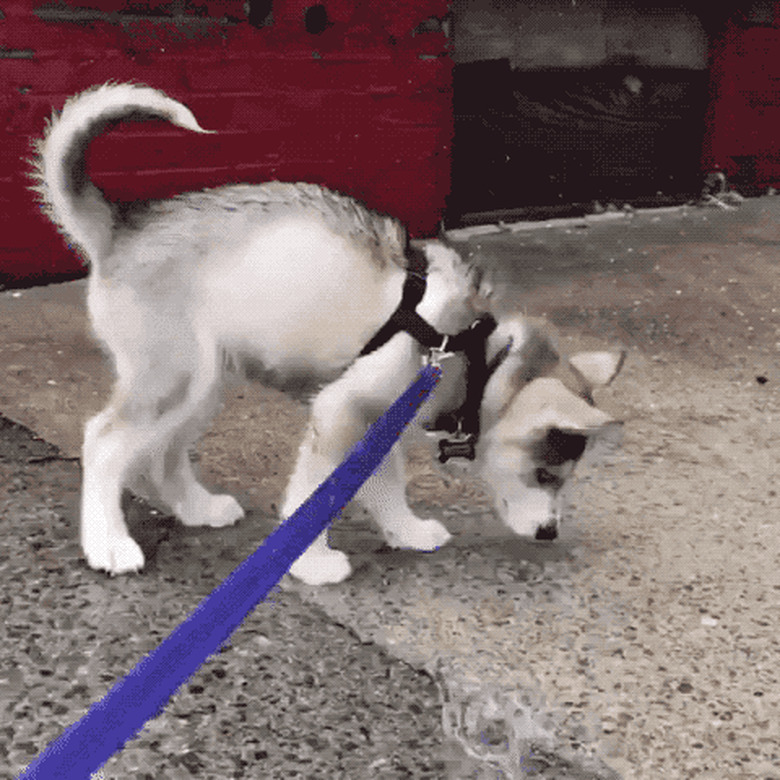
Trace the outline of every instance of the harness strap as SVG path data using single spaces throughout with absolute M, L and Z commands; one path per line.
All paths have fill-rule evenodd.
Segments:
M 476 364 L 478 368 L 485 369 L 485 357 L 484 352 L 485 340 L 496 327 L 496 323 L 491 315 L 484 315 L 476 320 L 470 327 L 452 336 L 442 334 L 417 313 L 416 308 L 425 293 L 425 279 L 409 273 L 404 285 L 401 303 L 386 322 L 360 352 L 361 357 L 369 354 L 385 344 L 393 336 L 399 332 L 406 332 L 427 349 L 439 348 L 451 352 L 464 352 L 468 360 Z M 478 353 L 481 349 L 481 359 Z
M 464 347 L 464 351 L 467 364 L 466 383 L 466 397 L 464 402 L 457 413 L 461 418 L 461 430 L 465 433 L 478 437 L 480 432 L 480 418 L 479 413 L 485 386 L 489 377 L 486 358 L 486 340 L 496 327 L 498 323 L 490 317 L 473 324 L 469 332 L 472 337 Z
M 429 349 L 441 347 L 445 338 L 412 308 L 406 308 L 403 299 L 401 304 L 395 311 L 388 320 L 364 347 L 360 354 L 362 356 L 369 354 L 385 344 L 397 333 L 404 331 L 408 333 L 422 345 Z
M 448 343 L 448 349 L 463 352 L 466 360 L 466 396 L 462 405 L 457 409 L 439 416 L 433 426 L 435 430 L 441 430 L 451 433 L 457 433 L 462 436 L 473 436 L 476 441 L 480 432 L 479 413 L 487 381 L 503 359 L 506 351 L 502 350 L 488 366 L 486 356 L 486 341 L 498 324 L 491 315 L 485 315 L 473 323 L 469 329 L 451 337 Z
M 416 312 L 416 308 L 423 298 L 426 288 L 427 259 L 422 251 L 407 247 L 406 253 L 408 264 L 406 279 L 403 286 L 401 302 L 387 321 L 371 339 L 360 352 L 361 356 L 369 354 L 382 346 L 398 332 L 407 331 L 418 341 L 430 349 L 441 344 L 443 338 Z
M 449 457 L 465 457 L 473 460 L 475 456 L 475 444 L 480 433 L 479 413 L 485 386 L 491 373 L 499 363 L 494 359 L 488 367 L 486 359 L 486 341 L 497 325 L 495 319 L 489 314 L 479 318 L 468 328 L 453 336 L 441 334 L 415 310 L 423 297 L 426 289 L 426 263 L 423 253 L 411 252 L 407 247 L 409 265 L 400 303 L 388 320 L 376 333 L 360 352 L 360 356 L 368 355 L 382 346 L 399 332 L 406 332 L 427 349 L 463 353 L 466 361 L 466 399 L 459 409 L 438 419 L 434 429 L 457 433 L 457 439 L 439 441 L 440 459 L 444 463 Z

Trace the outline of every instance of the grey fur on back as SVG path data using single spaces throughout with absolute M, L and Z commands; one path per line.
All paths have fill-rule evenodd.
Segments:
M 257 228 L 283 218 L 304 216 L 320 220 L 332 231 L 363 246 L 381 269 L 391 262 L 405 269 L 407 234 L 401 223 L 393 218 L 370 210 L 353 198 L 339 194 L 317 184 L 272 181 L 260 184 L 237 184 L 185 193 L 167 199 L 115 205 L 117 230 L 131 240 L 140 227 L 150 230 L 189 225 L 193 231 L 207 226 L 214 235 L 225 234 L 226 241 L 238 221 L 247 221 Z

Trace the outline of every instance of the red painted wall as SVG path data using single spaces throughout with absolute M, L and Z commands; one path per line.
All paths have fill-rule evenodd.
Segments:
M 729 23 L 724 34 L 713 45 L 711 55 L 711 96 L 703 154 L 702 167 L 704 171 L 721 170 L 740 188 L 760 190 L 770 186 L 780 187 L 780 2 L 775 7 L 775 21 L 773 26 L 750 26 L 745 23 Z
M 209 0 L 163 4 L 156 0 L 84 0 L 84 5 L 45 3 L 40 0 L 0 0 L 0 117 L 4 137 L 0 149 L 0 284 L 78 275 L 81 265 L 38 212 L 25 176 L 30 137 L 39 135 L 52 106 L 60 107 L 68 95 L 106 80 L 135 80 L 152 85 L 189 104 L 203 127 L 220 131 L 214 136 L 197 136 L 160 123 L 123 126 L 93 144 L 90 162 L 93 179 L 112 197 L 131 199 L 161 197 L 187 190 L 233 182 L 262 182 L 270 179 L 314 181 L 358 198 L 371 207 L 401 218 L 415 236 L 436 232 L 449 190 L 450 148 L 452 131 L 451 65 L 445 36 L 431 24 L 417 30 L 422 21 L 447 14 L 447 0 L 371 0 L 323 0 L 331 25 L 319 35 L 306 31 L 303 15 L 315 0 L 274 0 L 272 24 L 256 28 L 247 22 L 242 0 Z

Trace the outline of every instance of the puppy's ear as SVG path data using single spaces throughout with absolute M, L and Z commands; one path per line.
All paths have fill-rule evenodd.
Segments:
M 501 321 L 488 340 L 488 364 L 497 364 L 499 372 L 512 376 L 513 384 L 520 386 L 537 377 L 545 374 L 557 365 L 560 359 L 553 335 L 546 324 L 539 320 L 523 317 L 514 317 Z
M 483 419 L 486 427 L 498 420 L 515 395 L 531 381 L 548 373 L 561 361 L 552 337 L 545 325 L 537 321 L 522 317 L 514 317 L 500 322 L 488 341 L 488 370 L 490 374 L 484 391 L 482 407 Z
M 476 295 L 472 301 L 472 305 L 477 312 L 483 312 L 487 313 L 491 311 L 491 304 L 495 289 L 494 274 L 492 270 L 481 266 L 474 267 L 473 276 L 476 291 Z
M 618 352 L 605 351 L 581 352 L 570 357 L 569 362 L 580 374 L 590 387 L 607 386 L 619 372 L 625 360 L 626 354 L 625 349 Z
M 564 385 L 557 377 L 542 377 L 530 382 L 523 391 L 517 394 L 502 414 L 496 428 L 503 441 L 514 441 L 520 446 L 540 439 L 553 429 L 569 434 L 591 436 L 599 433 L 611 425 L 620 425 L 621 422 L 608 413 L 594 406 Z
M 522 369 L 519 377 L 522 382 L 527 382 L 546 374 L 560 362 L 560 357 L 550 333 L 545 327 L 530 321 L 525 342 L 520 346 L 519 353 L 521 360 Z

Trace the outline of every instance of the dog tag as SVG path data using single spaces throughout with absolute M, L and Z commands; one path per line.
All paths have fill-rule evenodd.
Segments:
M 454 437 L 450 439 L 441 439 L 439 442 L 439 462 L 446 463 L 450 458 L 461 457 L 471 460 L 475 460 L 475 451 L 476 437 L 472 434 L 468 434 Z

